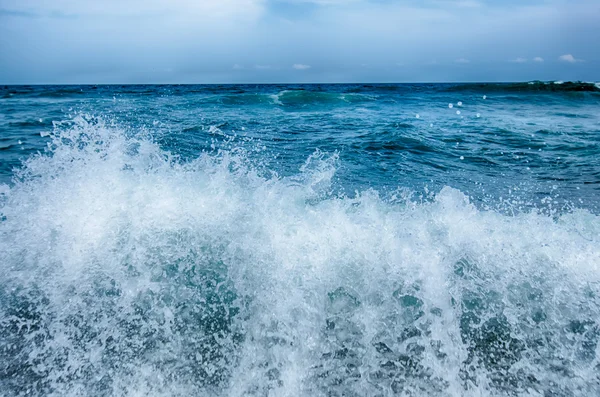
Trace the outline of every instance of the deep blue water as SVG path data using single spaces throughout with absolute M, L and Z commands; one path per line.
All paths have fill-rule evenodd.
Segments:
M 600 394 L 600 89 L 596 83 L 533 83 L 509 84 L 70 86 L 0 86 L 0 395 L 193 395 L 254 396 L 479 395 L 584 396 Z
M 356 189 L 373 188 L 385 192 L 402 187 L 421 192 L 426 185 L 433 192 L 446 185 L 457 188 L 478 200 L 497 200 L 515 197 L 520 203 L 540 206 L 539 200 L 547 198 L 598 210 L 596 197 L 600 187 L 600 88 L 590 85 L 524 84 L 456 85 L 447 84 L 383 85 L 135 86 L 57 86 L 9 87 L 0 91 L 3 111 L 0 115 L 2 165 L 0 169 L 0 181 L 8 183 L 23 159 L 46 148 L 48 141 L 39 134 L 53 131 L 55 123 L 70 120 L 76 115 L 100 119 L 131 136 L 142 131 L 163 148 L 186 161 L 219 149 L 242 148 L 250 152 L 248 161 L 281 175 L 293 175 L 314 151 L 339 155 L 334 188 L 353 194 Z

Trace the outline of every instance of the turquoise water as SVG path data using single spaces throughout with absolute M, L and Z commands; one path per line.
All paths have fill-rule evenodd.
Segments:
M 329 396 L 526 396 L 586 396 L 600 393 L 600 199 L 600 89 L 592 83 L 535 83 L 513 84 L 137 86 L 0 86 L 0 395 Z

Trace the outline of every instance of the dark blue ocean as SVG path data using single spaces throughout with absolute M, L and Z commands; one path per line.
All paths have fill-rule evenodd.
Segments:
M 533 82 L 504 84 L 0 86 L 0 396 L 600 396 L 600 85 L 591 83 Z

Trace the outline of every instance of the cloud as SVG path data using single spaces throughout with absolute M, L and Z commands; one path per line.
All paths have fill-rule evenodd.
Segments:
M 0 16 L 8 16 L 19 17 L 32 18 L 36 18 L 40 16 L 40 15 L 34 12 L 22 10 L 16 10 L 0 8 Z
M 561 0 L 524 0 L 507 4 L 490 0 L 171 0 L 102 0 L 0 0 L 0 83 L 167 82 L 280 82 L 307 79 L 318 81 L 385 81 L 524 80 L 533 79 L 592 80 L 596 78 L 600 57 L 593 39 L 600 31 L 597 21 L 598 0 L 582 0 L 568 4 Z M 516 65 L 510 62 L 518 55 L 527 59 L 527 63 Z M 559 62 L 558 55 L 573 53 Z M 542 53 L 548 62 L 533 56 Z M 168 74 L 161 72 L 170 68 L 175 72 Z
M 545 60 L 541 57 L 537 57 L 533 58 L 533 61 L 539 63 L 543 63 L 544 61 Z
M 302 64 L 295 64 L 291 66 L 293 67 L 291 68 L 298 70 L 306 70 L 311 68 L 311 66 L 310 65 Z
M 431 1 L 429 2 L 431 5 L 441 7 L 439 8 L 446 7 L 470 8 L 480 8 L 484 5 L 478 1 L 467 0 L 449 1 Z
M 206 0 L 202 1 L 184 0 L 173 0 L 168 3 L 162 0 L 130 0 L 126 1 L 114 0 L 106 0 L 102 2 L 98 2 L 75 0 L 54 0 L 50 2 L 42 0 L 3 0 L 12 8 L 11 13 L 29 14 L 33 9 L 37 15 L 51 17 L 60 16 L 64 14 L 76 15 L 81 17 L 90 16 L 135 16 L 145 14 L 163 18 L 170 15 L 191 16 L 229 17 L 234 14 L 238 14 L 262 12 L 264 0 Z
M 583 62 L 583 60 L 575 58 L 573 55 L 569 54 L 564 54 L 566 55 L 561 55 L 559 58 L 560 61 L 571 63 Z
M 512 60 L 509 62 L 518 63 L 526 63 L 527 61 L 527 59 L 525 58 L 519 57 L 517 58 Z

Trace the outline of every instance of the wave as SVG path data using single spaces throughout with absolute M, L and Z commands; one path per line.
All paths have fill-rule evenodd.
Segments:
M 573 82 L 552 81 L 548 82 L 540 81 L 530 81 L 532 82 L 508 83 L 468 83 L 455 85 L 451 85 L 445 89 L 452 92 L 459 91 L 503 92 L 600 92 L 600 83 L 584 82 L 579 81 Z
M 71 97 L 75 95 L 84 95 L 85 93 L 84 89 L 97 89 L 97 86 L 5 86 L 0 88 L 0 98 L 24 97 L 47 98 Z
M 303 90 L 285 90 L 276 95 L 278 102 L 285 106 L 298 106 L 312 104 L 329 104 L 358 103 L 372 101 L 376 98 L 372 96 L 354 93 L 346 93 L 326 92 Z
M 293 107 L 295 108 L 309 106 L 336 105 L 344 105 L 372 101 L 377 98 L 368 95 L 353 93 L 325 92 L 301 89 L 294 89 L 292 90 L 284 90 L 275 94 L 258 92 L 253 93 L 231 94 L 212 96 L 207 100 L 222 104 L 235 106 L 246 105 L 262 105 L 266 104 L 284 107 Z
M 510 216 L 476 208 L 461 191 L 446 186 L 426 201 L 413 201 L 407 193 L 384 200 L 373 189 L 360 192 L 354 197 L 333 196 L 330 191 L 339 158 L 316 151 L 292 177 L 280 177 L 259 173 L 241 149 L 202 155 L 185 163 L 143 135 L 134 136 L 99 120 L 80 117 L 59 125 L 50 136 L 50 152 L 31 156 L 23 165 L 13 186 L 0 185 L 0 389 L 10 395 L 195 395 L 252 396 L 277 395 L 430 395 L 453 396 L 531 395 L 596 395 L 600 390 L 598 351 L 600 332 L 600 218 L 584 210 L 551 217 L 533 211 Z

